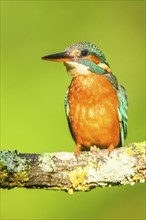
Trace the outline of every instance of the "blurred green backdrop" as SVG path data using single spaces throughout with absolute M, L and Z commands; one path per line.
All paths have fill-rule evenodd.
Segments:
M 39 153 L 43 152 L 66 151 L 73 151 L 75 146 L 70 134 L 67 123 L 64 110 L 64 94 L 72 78 L 67 75 L 64 66 L 60 63 L 54 63 L 42 61 L 41 57 L 50 53 L 61 52 L 70 44 L 80 41 L 89 41 L 100 47 L 104 53 L 112 68 L 113 72 L 121 83 L 126 89 L 129 97 L 128 124 L 128 136 L 126 142 L 144 141 L 145 137 L 145 71 L 144 67 L 145 61 L 145 1 L 34 1 L 8 1 L 2 0 L 1 5 L 1 90 L 1 148 L 12 150 L 16 149 L 21 152 Z M 77 193 L 71 196 L 64 192 L 56 192 L 44 190 L 36 190 L 14 189 L 9 191 L 5 190 L 1 190 L 1 219 L 95 219 L 145 219 L 145 185 L 140 183 L 133 186 L 116 187 L 104 189 L 97 189 L 87 193 Z

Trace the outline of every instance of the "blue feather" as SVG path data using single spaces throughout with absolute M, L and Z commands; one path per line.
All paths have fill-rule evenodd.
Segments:
M 67 119 L 68 119 L 69 115 L 69 107 L 68 98 L 69 88 L 68 88 L 65 95 L 64 103 L 65 111 Z
M 127 114 L 128 104 L 128 100 L 126 92 L 123 86 L 119 84 L 116 78 L 113 74 L 107 73 L 109 74 L 105 74 L 106 78 L 110 81 L 113 87 L 116 91 L 118 99 L 119 104 L 118 107 L 118 113 L 120 125 L 121 139 L 121 143 L 123 146 L 124 140 L 126 138 L 127 134 L 127 120 L 128 118 Z
M 117 94 L 119 103 L 118 110 L 119 118 L 121 129 L 121 142 L 123 146 L 124 140 L 126 138 L 127 134 L 127 121 L 128 117 L 127 114 L 128 104 L 128 100 L 126 92 L 124 88 L 124 87 L 119 84 L 118 83 L 118 87 Z

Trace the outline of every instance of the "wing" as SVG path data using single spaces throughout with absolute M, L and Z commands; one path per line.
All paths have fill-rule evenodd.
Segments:
M 69 117 L 69 105 L 68 100 L 69 88 L 68 88 L 65 95 L 64 105 L 65 109 L 66 116 L 68 121 L 68 125 L 72 136 L 75 141 L 74 136 L 74 135 L 72 131 L 70 122 Z
M 119 103 L 118 110 L 119 119 L 120 123 L 121 131 L 121 142 L 123 146 L 124 140 L 126 138 L 127 134 L 127 121 L 128 117 L 127 114 L 128 104 L 128 100 L 126 92 L 124 88 L 124 87 L 119 84 L 118 85 L 117 94 Z
M 67 119 L 68 119 L 69 115 L 69 108 L 68 99 L 69 87 L 66 92 L 65 97 L 64 103 L 65 111 Z
M 127 118 L 128 120 L 127 114 L 128 104 L 128 100 L 126 92 L 123 86 L 119 84 L 116 78 L 113 74 L 108 74 L 110 73 L 106 74 L 105 73 L 106 78 L 110 81 L 114 89 L 116 90 L 119 103 L 118 110 L 118 114 L 120 123 L 121 137 L 121 143 L 123 146 L 124 140 L 126 138 L 127 134 Z

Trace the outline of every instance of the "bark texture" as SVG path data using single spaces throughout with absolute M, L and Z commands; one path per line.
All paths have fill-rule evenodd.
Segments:
M 44 188 L 56 190 L 65 190 L 71 194 L 75 191 L 88 191 L 96 187 L 103 187 L 121 185 L 131 184 L 132 185 L 137 182 L 144 182 L 146 177 L 146 161 L 145 157 L 146 145 L 146 141 L 141 143 L 136 143 L 128 144 L 127 146 L 115 149 L 110 153 L 106 150 L 101 150 L 93 146 L 90 151 L 83 151 L 76 157 L 71 153 L 67 152 L 47 153 L 39 154 L 19 153 L 16 151 L 10 151 L 6 150 L 0 151 L 0 187 L 9 189 L 14 187 L 37 188 Z

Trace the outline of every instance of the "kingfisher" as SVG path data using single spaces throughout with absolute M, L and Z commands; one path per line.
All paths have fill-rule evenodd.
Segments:
M 100 49 L 90 42 L 80 42 L 70 45 L 64 52 L 48 55 L 41 58 L 44 60 L 62 62 L 63 61 L 68 73 L 72 76 L 72 80 L 65 95 L 65 110 L 70 130 L 73 138 L 76 144 L 76 147 L 74 151 L 74 155 L 77 156 L 80 151 L 85 149 L 87 150 L 94 145 L 101 149 L 108 149 L 110 153 L 114 148 L 122 146 L 127 135 L 127 115 L 128 101 L 126 92 L 123 86 L 119 84 L 116 77 L 113 73 L 104 55 Z

